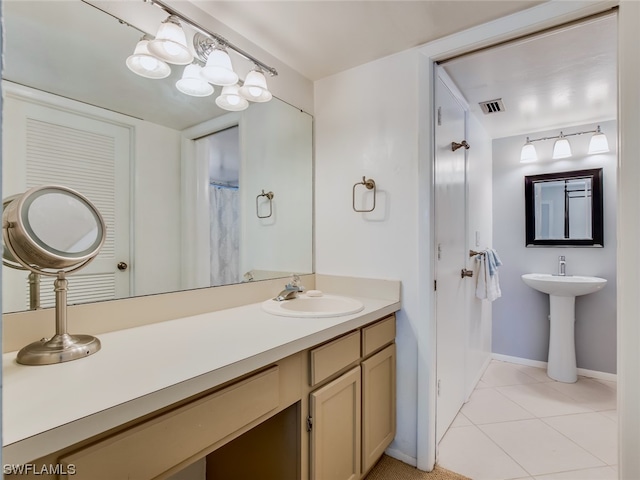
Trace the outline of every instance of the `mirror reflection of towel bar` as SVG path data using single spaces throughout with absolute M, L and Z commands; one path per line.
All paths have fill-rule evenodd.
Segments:
M 274 193 L 271 191 L 265 193 L 264 189 L 263 189 L 261 194 L 257 195 L 256 200 L 256 213 L 258 218 L 262 219 L 264 218 L 268 218 L 272 216 L 272 201 L 274 197 Z M 265 197 L 268 199 L 269 205 L 269 214 L 267 215 L 260 215 L 259 204 L 259 198 L 261 197 Z
M 362 213 L 366 213 L 371 212 L 375 209 L 376 203 L 376 185 L 374 179 L 367 179 L 363 176 L 361 182 L 354 184 L 352 191 L 352 207 L 355 212 Z M 355 200 L 356 192 L 356 187 L 359 185 L 364 185 L 367 190 L 373 190 L 373 204 L 371 209 L 360 209 L 356 208 L 356 198 Z

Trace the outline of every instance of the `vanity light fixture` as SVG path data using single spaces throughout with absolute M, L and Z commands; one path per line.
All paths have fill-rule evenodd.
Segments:
M 193 61 L 194 57 L 187 45 L 185 33 L 178 18 L 174 15 L 171 15 L 159 26 L 155 39 L 149 42 L 148 48 L 151 53 L 162 60 L 169 63 L 180 65 L 188 65 Z
M 238 93 L 239 87 L 236 83 L 236 85 L 227 86 L 223 87 L 221 94 L 216 98 L 215 102 L 220 108 L 231 111 L 241 111 L 246 109 L 249 105 L 248 101 Z
M 529 137 L 527 137 L 526 142 L 521 151 L 521 156 L 520 163 L 527 163 L 534 162 L 538 160 L 537 153 L 534 145 L 530 141 Z
M 601 131 L 600 126 L 597 126 L 596 132 L 594 134 L 591 138 L 590 141 L 588 153 L 591 154 L 605 153 L 609 151 L 608 141 L 606 136 Z
M 135 73 L 143 77 L 153 79 L 160 79 L 165 78 L 170 75 L 171 69 L 167 63 L 151 54 L 148 49 L 149 40 L 153 38 L 146 35 L 140 39 L 136 46 L 133 54 L 126 59 L 126 64 L 129 69 Z
M 208 96 L 214 93 L 214 87 L 204 79 L 202 75 L 202 67 L 197 64 L 193 63 L 186 66 L 181 79 L 176 82 L 176 88 L 183 93 L 191 96 L 200 97 Z
M 169 16 L 160 26 L 155 38 L 145 35 L 126 62 L 129 69 L 135 73 L 146 78 L 159 79 L 167 77 L 171 70 L 168 64 L 187 65 L 180 80 L 176 81 L 176 87 L 183 93 L 193 96 L 207 96 L 215 92 L 211 84 L 225 87 L 215 103 L 225 110 L 238 111 L 248 107 L 247 101 L 264 102 L 271 100 L 272 95 L 267 86 L 265 72 L 275 77 L 278 73 L 276 69 L 267 65 L 229 42 L 223 37 L 209 31 L 190 19 L 180 14 L 161 0 L 144 0 L 164 10 Z M 249 72 L 243 83 L 234 69 L 227 49 L 254 63 L 254 69 Z M 187 36 L 182 26 L 187 26 L 194 31 L 191 47 L 187 43 Z M 118 19 L 122 23 L 138 30 L 138 28 Z
M 571 146 L 569 142 L 563 134 L 563 132 L 560 132 L 560 136 L 554 143 L 552 159 L 558 159 L 567 158 L 572 156 Z
M 208 56 L 205 67 L 202 70 L 202 76 L 208 81 L 216 85 L 225 86 L 229 86 L 237 84 L 239 77 L 233 70 L 231 60 L 226 50 L 223 47 L 217 46 L 211 50 Z
M 272 94 L 268 91 L 264 74 L 258 66 L 254 71 L 249 72 L 243 85 L 240 89 L 240 94 L 248 100 L 255 102 L 266 102 L 272 99 Z
M 606 135 L 602 132 L 599 124 L 595 130 L 565 134 L 561 131 L 558 136 L 543 137 L 535 139 L 526 138 L 526 142 L 521 151 L 521 163 L 535 162 L 538 158 L 533 142 L 549 140 L 556 140 L 553 149 L 552 159 L 556 159 L 567 158 L 572 156 L 571 146 L 567 137 L 585 134 L 593 134 L 589 145 L 588 154 L 605 153 L 609 151 L 608 143 Z

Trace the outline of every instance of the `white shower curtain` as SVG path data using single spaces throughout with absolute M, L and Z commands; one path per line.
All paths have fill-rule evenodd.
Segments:
M 239 261 L 239 195 L 237 187 L 229 187 L 210 185 L 210 230 L 211 286 L 223 285 L 240 282 Z

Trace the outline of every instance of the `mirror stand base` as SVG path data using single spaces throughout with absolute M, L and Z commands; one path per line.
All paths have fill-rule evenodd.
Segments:
M 90 335 L 72 335 L 65 333 L 61 334 L 57 334 L 50 339 L 44 339 L 31 343 L 20 350 L 17 355 L 17 363 L 25 365 L 44 365 L 60 363 L 74 360 L 86 357 L 100 350 L 101 346 L 99 339 Z

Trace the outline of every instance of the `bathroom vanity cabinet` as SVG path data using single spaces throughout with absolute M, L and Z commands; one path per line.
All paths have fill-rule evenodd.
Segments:
M 395 314 L 370 321 L 352 330 L 263 366 L 259 369 L 109 430 L 32 462 L 36 465 L 55 465 L 69 475 L 39 475 L 33 478 L 73 478 L 78 480 L 151 479 L 169 478 L 186 467 L 206 457 L 206 480 L 255 478 L 280 480 L 297 479 L 324 480 L 361 479 L 380 457 L 395 435 Z
M 311 434 L 310 443 L 310 480 L 334 479 L 339 480 L 355 480 L 366 474 L 379 458 L 395 436 L 395 323 L 395 316 L 387 318 L 311 351 L 311 374 L 313 390 L 310 395 L 310 405 L 307 423 Z M 331 378 L 326 374 L 341 372 L 345 367 L 350 369 L 325 385 L 315 381 L 318 377 Z M 352 360 L 357 357 L 356 366 Z

